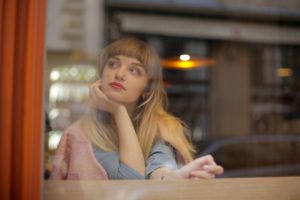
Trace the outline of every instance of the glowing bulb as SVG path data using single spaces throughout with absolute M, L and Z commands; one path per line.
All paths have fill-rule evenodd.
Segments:
M 50 77 L 51 80 L 54 81 L 58 80 L 60 77 L 60 72 L 57 70 L 55 70 L 51 72 Z
M 179 57 L 181 61 L 186 61 L 190 60 L 190 55 L 186 54 L 181 54 L 183 55 L 179 55 L 181 56 Z
M 290 68 L 285 68 L 281 67 L 283 68 L 279 68 L 277 71 L 278 76 L 281 77 L 289 77 L 293 75 L 293 70 Z
M 50 119 L 54 119 L 54 118 L 58 117 L 59 113 L 60 113 L 58 109 L 52 109 L 49 113 L 49 117 Z
M 57 147 L 60 141 L 62 134 L 60 131 L 53 131 L 49 132 L 49 135 L 48 146 L 50 150 L 55 150 Z

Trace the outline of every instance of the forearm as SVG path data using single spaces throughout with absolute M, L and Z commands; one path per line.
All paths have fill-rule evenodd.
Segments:
M 161 167 L 163 168 L 159 168 L 153 171 L 150 176 L 150 179 L 156 179 L 165 180 L 169 180 L 182 179 L 182 178 L 180 174 L 179 170 L 175 169 L 171 169 L 166 167 Z
M 150 179 L 165 179 L 169 180 L 176 179 L 210 179 L 215 178 L 216 175 L 219 175 L 223 173 L 223 169 L 222 166 L 217 165 L 211 155 L 207 155 L 196 159 L 189 163 L 185 165 L 179 169 L 174 170 L 166 168 L 159 168 L 153 171 L 150 177 Z
M 125 107 L 121 106 L 115 111 L 114 115 L 117 127 L 118 134 L 119 138 L 119 149 L 120 161 L 124 163 L 138 172 L 142 175 L 146 174 L 145 173 L 145 162 L 141 148 L 134 128 L 132 124 L 131 120 Z

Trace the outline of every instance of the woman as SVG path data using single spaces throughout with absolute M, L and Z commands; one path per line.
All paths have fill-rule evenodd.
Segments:
M 167 97 L 163 86 L 162 69 L 160 65 L 160 60 L 155 50 L 145 43 L 139 40 L 131 38 L 127 38 L 118 40 L 107 46 L 101 54 L 98 75 L 100 79 L 90 86 L 90 111 L 80 120 L 80 127 L 93 146 L 93 152 L 97 160 L 105 170 L 109 179 L 143 179 L 147 178 L 152 179 L 213 178 L 217 175 L 223 173 L 223 168 L 215 163 L 211 156 L 207 156 L 192 160 L 194 149 L 188 139 L 187 130 L 181 121 L 173 116 L 166 112 L 166 105 Z

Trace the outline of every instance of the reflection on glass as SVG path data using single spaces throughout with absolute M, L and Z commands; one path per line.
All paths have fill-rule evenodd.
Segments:
M 286 3 L 266 1 L 259 3 L 255 1 L 248 1 L 246 6 L 243 1 L 226 1 L 219 2 L 197 1 L 175 1 L 180 8 L 174 8 L 170 13 L 170 1 L 156 1 L 150 2 L 142 1 L 138 4 L 133 1 L 106 1 L 103 10 L 98 10 L 104 18 L 85 18 L 83 10 L 89 9 L 85 0 L 75 2 L 67 1 L 61 6 L 60 12 L 67 16 L 65 20 L 53 20 L 59 28 L 64 23 L 64 29 L 55 28 L 48 38 L 55 41 L 48 44 L 48 79 L 47 86 L 49 94 L 46 105 L 53 132 L 48 132 L 47 151 L 49 156 L 48 165 L 51 170 L 51 157 L 58 139 L 58 135 L 81 115 L 84 103 L 88 98 L 88 86 L 95 79 L 96 67 L 91 48 L 87 48 L 86 35 L 94 31 L 86 28 L 94 19 L 105 20 L 105 36 L 98 34 L 98 41 L 103 39 L 106 43 L 124 36 L 134 36 L 151 44 L 161 56 L 164 69 L 164 85 L 169 97 L 169 111 L 180 118 L 190 127 L 192 139 L 198 150 L 197 155 L 211 152 L 225 169 L 224 177 L 300 175 L 299 147 L 300 127 L 300 98 L 299 94 L 300 82 L 299 70 L 300 60 L 300 32 L 298 22 L 295 16 L 299 16 L 299 2 L 291 0 Z M 193 57 L 201 61 L 196 63 L 194 67 L 189 69 L 179 68 L 179 56 L 183 56 L 183 62 L 193 61 Z M 78 66 L 78 60 L 70 61 L 72 51 L 83 51 L 85 55 Z M 55 7 L 60 7 L 58 1 L 48 1 Z M 58 15 L 57 9 L 54 14 L 49 13 L 51 19 Z

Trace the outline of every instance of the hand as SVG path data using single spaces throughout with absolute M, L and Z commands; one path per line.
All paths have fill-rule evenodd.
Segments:
M 89 102 L 92 107 L 102 111 L 105 111 L 114 114 L 118 107 L 122 106 L 121 105 L 111 100 L 105 95 L 101 89 L 101 81 L 99 80 L 94 83 L 90 85 L 89 90 L 90 88 L 90 100 Z
M 178 171 L 179 176 L 183 178 L 196 179 L 210 179 L 215 178 L 216 175 L 219 175 L 223 173 L 223 171 L 224 171 L 222 166 L 216 164 L 212 156 L 211 155 L 207 155 L 196 159 L 184 166 Z

